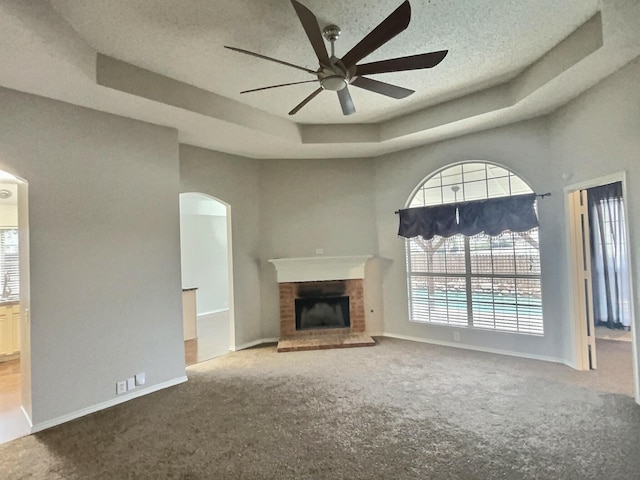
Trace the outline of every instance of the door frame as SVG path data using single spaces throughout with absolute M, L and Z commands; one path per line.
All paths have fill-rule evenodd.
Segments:
M 31 302 L 30 279 L 30 266 L 29 209 L 28 205 L 29 197 L 29 183 L 24 179 L 17 176 L 18 186 L 18 213 L 19 247 L 20 296 L 20 355 L 21 377 L 21 407 L 31 429 L 32 425 L 32 391 L 31 387 L 32 369 L 31 328 Z
M 576 320 L 575 326 L 576 344 L 575 348 L 576 354 L 576 369 L 581 370 L 597 369 L 595 337 L 595 328 L 593 314 L 592 275 L 590 257 L 590 224 L 588 216 L 587 189 L 577 189 L 568 194 L 570 250 L 573 297 L 573 313 Z
M 629 217 L 628 210 L 626 173 L 622 171 L 603 176 L 593 179 L 569 185 L 564 187 L 565 211 L 567 235 L 567 247 L 570 277 L 570 286 L 572 305 L 576 304 L 580 297 L 576 289 L 581 283 L 577 277 L 577 270 L 576 259 L 573 251 L 571 226 L 574 220 L 569 203 L 571 199 L 570 195 L 578 191 L 621 181 L 623 196 L 623 210 L 625 225 L 625 243 L 627 247 L 627 261 L 629 267 L 633 264 L 631 259 Z M 574 350 L 573 360 L 575 368 L 580 370 L 584 369 L 586 355 L 584 350 L 587 344 L 584 337 L 586 333 L 584 326 L 586 319 L 577 315 L 573 307 L 570 312 L 572 320 L 572 343 Z M 638 324 L 635 309 L 634 295 L 631 293 L 630 300 L 632 343 L 632 359 L 635 402 L 640 404 L 640 386 L 637 338 Z M 630 292 L 634 292 L 632 269 L 627 267 L 627 272 Z

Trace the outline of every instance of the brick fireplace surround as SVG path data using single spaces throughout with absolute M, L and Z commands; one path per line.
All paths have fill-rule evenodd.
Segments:
M 366 333 L 364 294 L 364 267 L 369 256 L 351 256 L 349 257 L 319 257 L 276 259 L 268 260 L 276 266 L 279 288 L 280 310 L 280 340 L 278 344 L 278 352 L 363 346 L 371 346 L 376 343 Z M 344 328 L 296 329 L 295 306 L 295 298 L 301 298 L 301 292 L 310 289 L 320 289 L 327 284 L 343 286 L 343 296 L 348 296 L 350 325 Z

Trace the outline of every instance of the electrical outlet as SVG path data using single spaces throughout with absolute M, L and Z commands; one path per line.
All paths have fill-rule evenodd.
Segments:
M 457 342 L 461 341 L 460 340 L 460 333 L 456 331 L 454 332 L 453 333 L 453 340 Z
M 127 381 L 125 380 L 121 381 L 118 381 L 116 384 L 116 394 L 118 395 L 126 393 L 127 389 Z
M 133 377 L 127 379 L 127 390 L 133 390 L 135 387 L 135 378 Z
M 135 385 L 138 386 L 144 385 L 146 381 L 145 374 L 146 373 L 142 372 L 135 375 Z
M 324 254 L 324 249 L 322 248 L 317 248 L 315 251 L 316 255 L 320 255 Z

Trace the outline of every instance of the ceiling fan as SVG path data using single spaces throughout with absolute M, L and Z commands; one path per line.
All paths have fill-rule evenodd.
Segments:
M 431 68 L 440 63 L 447 54 L 448 50 L 439 51 L 361 64 L 357 63 L 407 28 L 411 15 L 411 8 L 408 0 L 406 0 L 392 13 L 340 59 L 335 56 L 334 44 L 341 32 L 337 25 L 328 25 L 321 31 L 316 16 L 306 7 L 295 0 L 290 0 L 319 60 L 319 68 L 314 70 L 236 47 L 224 46 L 228 49 L 288 66 L 315 75 L 317 79 L 268 86 L 239 92 L 246 93 L 304 83 L 319 82 L 320 86 L 291 110 L 288 115 L 294 115 L 315 97 L 324 90 L 336 91 L 344 116 L 356 112 L 348 87 L 350 85 L 397 99 L 405 98 L 415 91 L 366 77 L 363 75 Z M 323 37 L 332 45 L 330 57 L 324 44 Z

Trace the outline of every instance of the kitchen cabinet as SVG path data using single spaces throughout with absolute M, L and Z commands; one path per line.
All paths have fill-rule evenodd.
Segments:
M 0 361 L 12 359 L 16 357 L 20 350 L 20 307 L 18 302 L 9 302 L 5 303 L 0 303 Z

